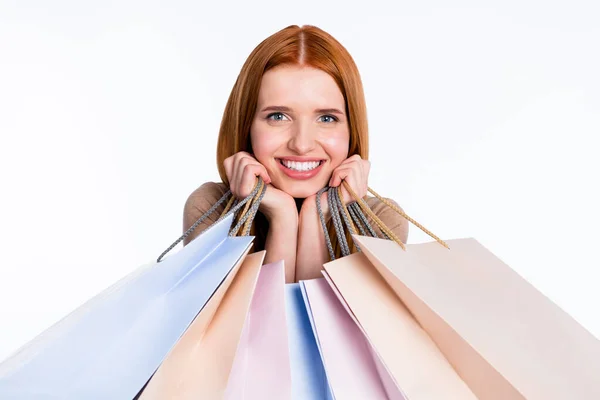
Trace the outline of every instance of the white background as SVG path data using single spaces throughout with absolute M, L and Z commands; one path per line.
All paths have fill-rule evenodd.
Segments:
M 370 187 L 395 200 L 412 216 L 443 238 L 475 237 L 600 338 L 600 257 L 598 247 L 599 210 L 597 137 L 600 132 L 600 10 L 597 2 L 500 1 L 493 3 L 454 1 L 452 8 L 443 1 L 404 5 L 369 2 L 354 6 L 345 2 L 256 2 L 216 5 L 198 1 L 160 2 L 1 1 L 0 6 L 0 249 L 0 360 L 92 296 L 139 265 L 152 261 L 181 234 L 183 205 L 189 193 L 206 180 L 216 181 L 215 148 L 220 118 L 232 86 L 246 57 L 261 40 L 290 24 L 315 24 L 335 36 L 352 54 L 363 77 L 369 113 L 372 168 Z M 427 237 L 412 227 L 409 243 L 427 241 Z

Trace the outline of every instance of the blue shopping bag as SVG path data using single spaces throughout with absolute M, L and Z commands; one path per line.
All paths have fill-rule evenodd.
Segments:
M 28 344 L 13 356 L 0 365 L 0 399 L 128 399 L 134 398 L 234 266 L 247 254 L 253 238 L 249 236 L 239 237 L 227 236 L 234 216 L 230 215 L 214 225 L 176 253 L 158 263 L 153 263 L 142 267 L 96 296 Z
M 315 337 L 310 319 L 312 318 L 306 306 L 300 283 L 286 284 L 286 311 L 288 328 L 292 385 L 292 400 L 329 400 L 333 398 L 326 376 L 318 344 Z

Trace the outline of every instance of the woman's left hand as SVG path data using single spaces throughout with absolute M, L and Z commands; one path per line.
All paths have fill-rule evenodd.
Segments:
M 346 181 L 359 198 L 363 198 L 368 193 L 368 177 L 370 170 L 370 163 L 368 160 L 364 160 L 358 155 L 353 155 L 340 164 L 333 172 L 328 185 L 331 187 L 337 187 L 342 185 L 342 191 L 344 204 L 350 203 L 356 200 L 348 192 L 342 183 L 343 180 Z
M 345 188 L 342 184 L 342 180 L 346 181 L 357 195 L 362 198 L 368 193 L 368 176 L 370 169 L 370 161 L 362 159 L 359 155 L 355 155 L 348 158 L 334 170 L 327 186 L 336 187 L 342 185 L 342 192 L 344 205 L 356 201 Z M 305 215 L 314 213 L 316 209 L 316 193 L 305 199 L 301 208 L 301 218 Z M 321 207 L 326 220 L 330 217 L 326 191 L 321 198 Z

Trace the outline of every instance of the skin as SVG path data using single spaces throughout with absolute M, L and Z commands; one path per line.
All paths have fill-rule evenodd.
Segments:
M 316 209 L 316 193 L 325 186 L 338 187 L 344 179 L 360 197 L 366 196 L 370 163 L 356 155 L 348 157 L 349 129 L 343 96 L 332 77 L 323 71 L 315 68 L 285 65 L 269 70 L 264 74 L 259 93 L 257 108 L 251 128 L 252 154 L 240 152 L 226 159 L 224 165 L 231 189 L 235 196 L 242 198 L 250 194 L 259 175 L 269 185 L 259 209 L 269 221 L 269 230 L 266 240 L 266 264 L 283 259 L 286 267 L 286 282 L 292 282 L 320 277 L 323 263 L 328 261 L 325 239 Z M 321 160 L 322 164 L 318 173 L 309 179 L 299 179 L 286 175 L 280 164 L 280 159 L 292 158 L 299 159 Z M 330 216 L 324 194 L 321 202 L 326 218 Z M 354 199 L 342 188 L 343 200 L 346 204 Z

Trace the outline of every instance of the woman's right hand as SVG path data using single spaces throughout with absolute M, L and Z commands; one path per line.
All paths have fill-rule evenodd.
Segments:
M 294 199 L 288 194 L 271 186 L 271 180 L 265 167 L 261 164 L 250 154 L 246 152 L 239 152 L 224 160 L 224 166 L 232 194 L 239 199 L 243 199 L 250 195 L 257 182 L 256 178 L 260 176 L 267 186 L 267 190 L 260 204 L 259 209 L 265 216 L 270 221 L 277 218 L 293 217 L 297 218 L 298 214 Z

